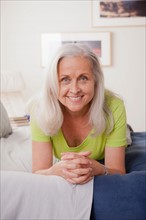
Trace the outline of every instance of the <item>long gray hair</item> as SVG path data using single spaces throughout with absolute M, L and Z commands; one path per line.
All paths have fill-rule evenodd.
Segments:
M 93 98 L 91 104 L 89 111 L 89 122 L 93 125 L 96 135 L 100 134 L 106 130 L 109 132 L 112 130 L 113 124 L 113 120 L 111 112 L 106 104 L 105 93 L 104 82 L 104 78 L 100 63 L 97 57 L 90 47 L 84 44 L 74 43 L 69 44 L 65 44 L 59 48 L 57 52 L 55 57 L 53 58 L 46 75 L 46 79 L 44 88 L 43 93 L 41 97 L 38 102 L 38 104 L 35 110 L 37 121 L 40 127 L 46 135 L 52 136 L 56 134 L 61 127 L 63 122 L 63 115 L 60 103 L 58 100 L 59 85 L 58 80 L 58 65 L 61 59 L 65 57 L 71 57 L 82 56 L 89 59 L 91 64 L 92 71 L 95 79 L 95 93 Z M 109 120 L 110 117 L 110 126 L 107 130 L 107 126 Z

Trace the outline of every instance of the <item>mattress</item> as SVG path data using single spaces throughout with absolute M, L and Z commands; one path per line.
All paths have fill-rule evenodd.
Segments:
M 21 127 L 17 127 L 13 128 L 13 133 L 9 136 L 6 138 L 2 138 L 0 139 L 1 145 L 1 170 L 5 170 L 22 171 L 31 172 L 31 163 L 32 153 L 31 146 L 30 131 L 30 127 L 28 126 L 23 126 Z

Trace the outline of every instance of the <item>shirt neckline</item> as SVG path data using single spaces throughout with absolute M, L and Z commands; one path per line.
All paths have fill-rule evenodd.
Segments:
M 79 149 L 83 147 L 83 146 L 89 142 L 90 137 L 93 130 L 92 128 L 91 130 L 84 140 L 83 140 L 81 144 L 74 147 L 69 147 L 69 146 L 66 140 L 62 131 L 62 129 L 60 129 L 60 132 L 59 130 L 61 136 L 62 136 L 64 142 L 67 148 L 71 151 L 72 151 L 72 148 L 74 152 L 74 149 Z

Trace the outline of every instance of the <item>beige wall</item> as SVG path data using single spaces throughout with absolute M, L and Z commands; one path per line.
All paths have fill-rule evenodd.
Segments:
M 128 123 L 133 127 L 135 131 L 142 131 L 146 130 L 145 123 L 145 44 L 145 27 L 122 27 L 96 28 L 92 26 L 91 0 L 85 1 L 65 1 L 59 0 L 57 1 L 1 1 L 1 35 L 2 39 L 1 56 L 1 71 L 16 71 L 22 73 L 26 82 L 30 96 L 31 96 L 40 90 L 43 82 L 44 70 L 41 66 L 41 33 L 48 32 L 87 32 L 110 31 L 112 34 L 112 66 L 103 68 L 105 79 L 105 83 L 107 87 L 113 90 L 121 95 L 125 101 Z

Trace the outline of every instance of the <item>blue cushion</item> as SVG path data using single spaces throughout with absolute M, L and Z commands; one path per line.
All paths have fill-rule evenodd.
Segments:
M 134 171 L 146 171 L 146 132 L 132 132 L 131 135 L 132 141 L 131 145 L 129 145 L 126 149 L 126 169 L 127 173 Z
M 145 220 L 146 218 L 146 171 L 132 171 L 134 172 L 128 174 L 122 175 L 117 174 L 104 176 L 95 176 L 94 179 L 94 187 L 93 200 L 91 216 L 90 220 Z

